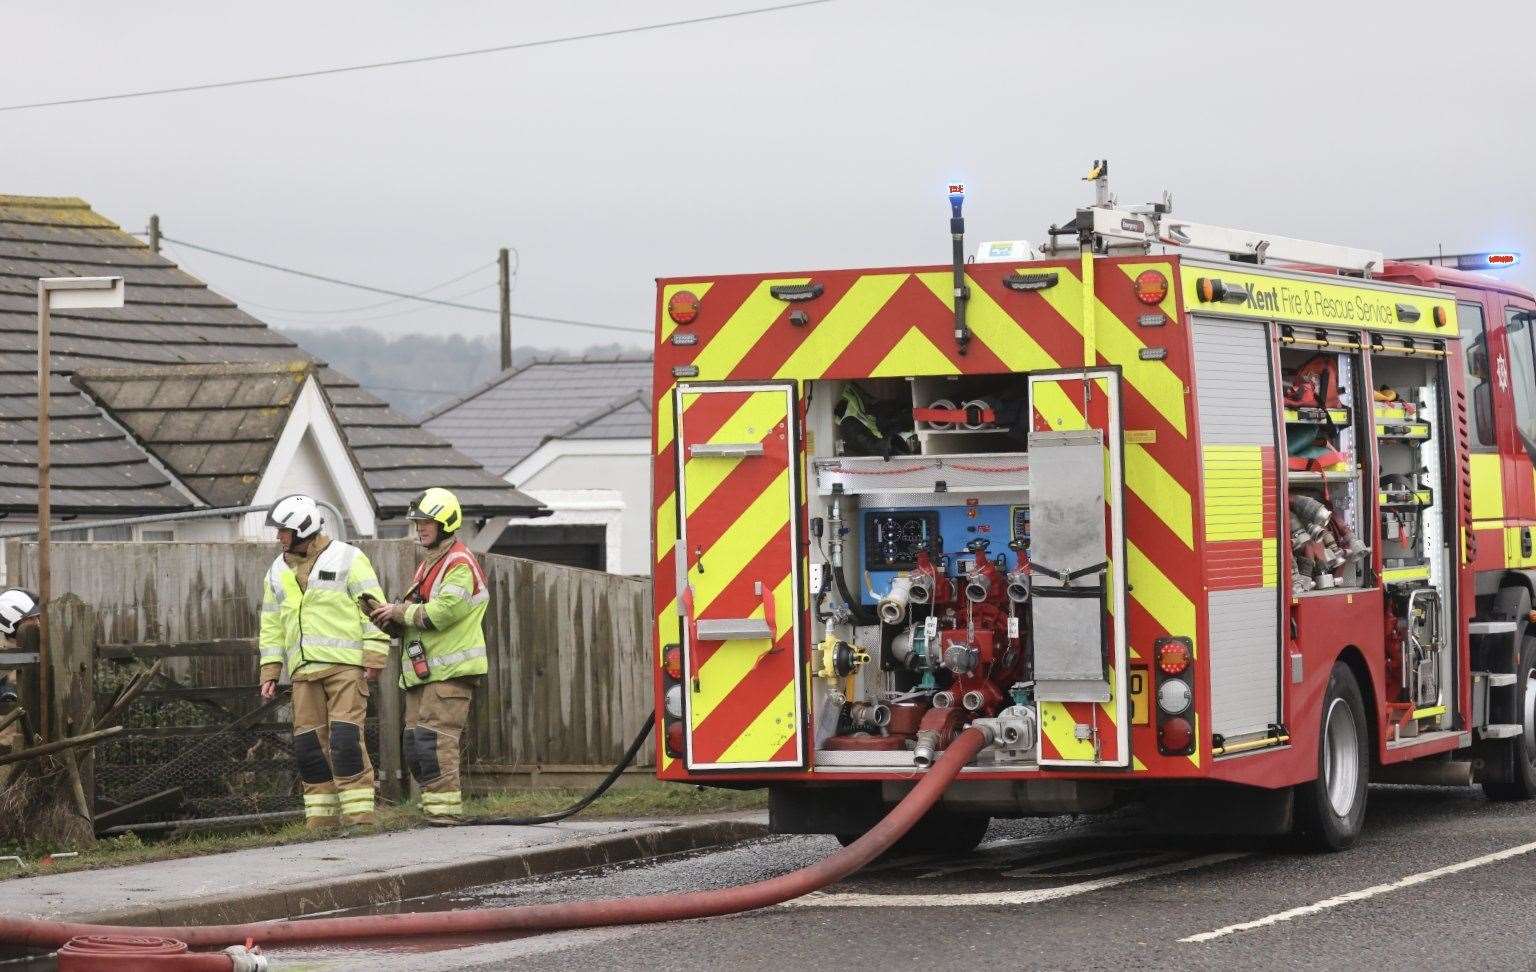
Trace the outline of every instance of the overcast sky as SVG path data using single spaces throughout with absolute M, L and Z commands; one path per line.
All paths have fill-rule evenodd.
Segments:
M 1536 10 L 1530 3 L 1235 3 L 838 0 L 821 5 L 712 23 L 429 64 L 127 101 L 0 113 L 0 192 L 80 196 L 131 231 L 159 212 L 166 235 L 321 273 L 416 292 L 490 261 L 501 244 L 521 253 L 515 310 L 649 328 L 656 276 L 948 262 L 946 179 L 965 179 L 972 239 L 1040 237 L 1090 195 L 1079 179 L 1091 159 L 1107 155 L 1121 203 L 1147 202 L 1169 188 L 1185 218 L 1404 253 L 1522 248 L 1530 261 L 1510 276 L 1536 284 Z M 269 0 L 261 4 L 59 1 L 6 7 L 0 103 L 13 104 L 411 57 L 767 6 L 777 0 L 401 3 Z M 167 246 L 168 255 L 275 325 L 357 322 L 392 330 L 494 334 L 494 315 L 402 305 L 331 314 L 381 299 Z M 517 342 L 572 349 L 615 337 L 601 331 L 516 322 Z M 450 298 L 495 282 L 489 269 L 434 293 Z M 462 298 L 494 307 L 492 288 Z

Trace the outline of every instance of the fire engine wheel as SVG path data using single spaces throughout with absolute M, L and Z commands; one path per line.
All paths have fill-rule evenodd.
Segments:
M 935 810 L 928 813 L 891 846 L 887 854 L 892 855 L 941 853 L 962 854 L 975 850 L 984 837 L 990 824 L 990 816 L 952 814 Z M 862 834 L 836 834 L 836 838 L 842 846 L 848 846 Z
M 1320 850 L 1342 850 L 1352 845 L 1361 832 L 1366 808 L 1369 767 L 1369 745 L 1365 709 L 1358 684 L 1351 669 L 1341 661 L 1333 666 L 1322 708 L 1319 737 L 1317 778 L 1296 788 L 1297 833 L 1305 846 Z
M 1500 762 L 1496 778 L 1483 779 L 1483 788 L 1488 799 L 1503 801 L 1527 800 L 1536 795 L 1536 634 L 1526 634 L 1522 641 L 1518 670 L 1522 677 L 1517 692 L 1518 714 L 1523 730 L 1520 735 L 1501 741 L 1493 757 Z

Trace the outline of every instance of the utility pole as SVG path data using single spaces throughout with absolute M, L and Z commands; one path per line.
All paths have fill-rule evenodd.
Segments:
M 502 371 L 509 371 L 512 366 L 512 351 L 510 293 L 509 248 L 499 248 L 498 257 L 499 290 L 500 302 L 500 366 Z
M 149 218 L 148 237 L 149 245 L 153 252 L 157 254 L 160 252 L 160 222 L 158 214 L 152 214 Z

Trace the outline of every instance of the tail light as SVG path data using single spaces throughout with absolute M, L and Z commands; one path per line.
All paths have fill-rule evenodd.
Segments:
M 1159 748 L 1166 754 L 1175 755 L 1186 755 L 1192 751 L 1193 731 L 1190 721 L 1180 716 L 1162 721 L 1159 726 L 1158 733 Z
M 664 648 L 662 666 L 664 671 L 669 678 L 680 681 L 682 677 L 682 657 L 680 645 L 669 645 Z
M 673 721 L 667 725 L 664 736 L 666 753 L 673 757 L 683 757 L 685 750 L 685 740 L 684 727 L 682 721 Z
M 1190 648 L 1188 642 L 1182 639 L 1165 638 L 1157 640 L 1156 649 L 1158 667 L 1165 675 L 1180 675 L 1187 669 L 1190 659 Z
M 1156 640 L 1153 652 L 1158 672 L 1156 697 L 1158 746 L 1160 754 L 1176 756 L 1193 754 L 1196 744 L 1193 722 L 1195 715 L 1193 669 L 1192 664 L 1194 652 L 1192 639 L 1184 637 L 1164 637 Z
M 1134 288 L 1137 299 L 1144 304 L 1151 305 L 1158 305 L 1167 297 L 1169 286 L 1167 277 L 1161 271 L 1149 269 L 1140 273 L 1134 280 Z
M 680 290 L 672 294 L 668 301 L 667 308 L 669 317 L 675 324 L 685 325 L 694 321 L 698 313 L 700 305 L 700 299 L 693 292 L 686 290 Z

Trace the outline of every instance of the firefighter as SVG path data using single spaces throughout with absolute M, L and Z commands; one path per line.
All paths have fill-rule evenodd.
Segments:
M 8 588 L 0 592 L 0 633 L 16 647 L 24 651 L 36 651 L 38 646 L 40 608 L 36 595 L 18 588 Z M 0 673 L 0 719 L 9 716 L 19 705 L 17 672 L 12 670 Z M 0 731 L 0 752 L 14 752 L 25 747 L 27 742 L 23 728 L 24 720 L 18 719 Z M 5 786 L 17 764 L 0 765 L 0 789 Z
M 464 520 L 461 506 L 452 492 L 436 487 L 425 490 L 406 509 L 425 555 L 414 576 L 410 593 L 404 602 L 379 605 L 371 615 L 376 624 L 398 629 L 404 650 L 401 662 L 401 684 L 406 690 L 404 753 L 421 790 L 422 809 L 430 825 L 456 825 L 463 813 L 459 763 L 462 737 L 470 709 L 475 681 L 489 671 L 482 623 L 488 597 L 484 575 L 473 554 L 456 535 Z
M 311 497 L 296 493 L 275 502 L 266 521 L 276 529 L 282 552 L 273 562 L 265 580 L 260 631 L 262 699 L 274 699 L 279 675 L 285 666 L 292 683 L 294 753 L 303 785 L 306 828 L 314 830 L 343 826 L 366 826 L 374 824 L 374 771 L 364 744 L 363 730 L 370 687 L 387 661 L 388 641 L 359 607 L 359 598 L 384 599 L 371 562 L 359 548 L 332 539 L 323 532 L 319 507 Z

